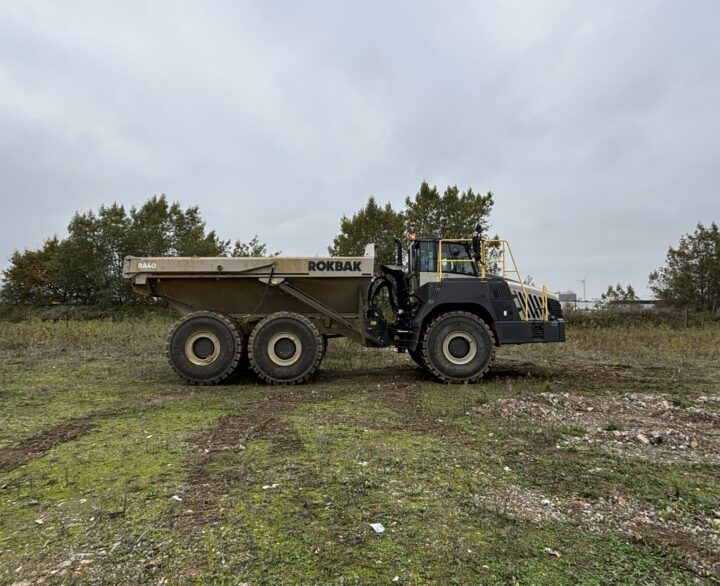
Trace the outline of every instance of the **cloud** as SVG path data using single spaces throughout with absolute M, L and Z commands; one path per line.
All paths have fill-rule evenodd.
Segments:
M 0 13 L 0 268 L 15 249 L 36 246 L 53 233 L 63 234 L 72 213 L 115 201 L 138 205 L 157 192 L 188 205 L 199 204 L 209 225 L 225 237 L 246 239 L 257 233 L 271 248 L 289 254 L 322 254 L 336 232 L 340 217 L 362 207 L 370 194 L 397 206 L 425 180 L 443 187 L 449 183 L 497 193 L 493 228 L 512 241 L 522 269 L 555 289 L 577 288 L 576 280 L 588 274 L 588 292 L 597 296 L 610 282 L 630 282 L 643 293 L 648 272 L 662 263 L 667 247 L 700 221 L 718 220 L 716 153 L 720 151 L 720 41 L 714 30 L 720 11 L 715 2 L 606 2 L 602 4 L 499 2 L 296 3 L 164 2 L 139 3 L 43 2 L 2 4 Z

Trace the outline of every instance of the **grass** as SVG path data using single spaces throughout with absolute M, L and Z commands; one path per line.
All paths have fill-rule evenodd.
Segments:
M 153 316 L 139 321 L 38 322 L 0 324 L 0 582 L 198 584 L 617 584 L 718 582 L 718 539 L 708 528 L 720 506 L 720 484 L 714 427 L 695 413 L 704 408 L 712 418 L 720 388 L 720 326 L 674 330 L 662 327 L 570 328 L 568 344 L 502 348 L 496 365 L 480 385 L 445 386 L 428 379 L 406 356 L 334 341 L 312 384 L 290 389 L 257 385 L 251 376 L 238 384 L 207 388 L 188 387 L 177 380 L 164 360 L 163 347 L 171 321 Z M 554 423 L 532 415 L 509 419 L 487 409 L 548 394 L 562 397 L 621 397 L 629 393 L 664 396 L 702 442 L 703 458 L 687 462 L 662 446 L 654 459 L 632 450 L 616 452 L 582 439 L 597 430 L 569 421 Z M 610 413 L 602 433 L 624 432 L 629 424 Z M 639 514 L 651 514 L 652 524 L 635 520 Z M 382 523 L 386 531 L 377 534 L 369 523 Z

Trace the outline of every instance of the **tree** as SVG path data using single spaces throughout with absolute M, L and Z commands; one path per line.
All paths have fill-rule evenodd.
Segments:
M 475 230 L 476 224 L 480 223 L 482 232 L 486 233 L 489 227 L 488 219 L 494 203 L 492 191 L 485 195 L 477 194 L 470 188 L 462 193 L 457 186 L 448 186 L 441 197 L 436 186 L 430 187 L 427 182 L 423 182 L 414 198 L 409 197 L 405 198 L 405 226 L 408 233 L 414 233 L 419 237 L 452 238 L 469 238 Z
M 605 293 L 602 293 L 600 299 L 596 302 L 595 307 L 600 309 L 608 307 L 612 305 L 616 306 L 623 305 L 623 302 L 634 301 L 639 300 L 633 288 L 629 283 L 625 289 L 621 284 L 617 283 L 615 286 L 609 285 Z
M 132 207 L 128 215 L 122 205 L 101 206 L 97 214 L 92 211 L 82 214 L 76 213 L 68 227 L 68 236 L 61 244 L 58 251 L 58 278 L 64 289 L 72 293 L 70 301 L 81 304 L 109 306 L 131 301 L 139 303 L 143 299 L 133 295 L 129 285 L 122 275 L 124 256 L 215 256 L 228 254 L 229 241 L 220 240 L 214 231 L 206 232 L 206 227 L 197 206 L 183 210 L 177 202 L 170 204 L 165 195 L 151 197 L 139 208 Z
M 232 257 L 260 257 L 277 256 L 282 253 L 278 251 L 268 256 L 267 249 L 267 244 L 259 242 L 258 236 L 256 234 L 250 241 L 246 243 L 236 239 L 231 255 Z
M 394 263 L 396 258 L 394 238 L 414 233 L 419 237 L 458 238 L 469 238 L 479 221 L 484 233 L 489 227 L 488 220 L 493 204 L 493 196 L 490 191 L 485 195 L 475 194 L 471 188 L 461 193 L 457 186 L 448 186 L 441 197 L 436 187 L 423 182 L 415 196 L 405 198 L 405 211 L 395 211 L 390 204 L 380 207 L 374 197 L 370 197 L 366 206 L 351 217 L 343 216 L 340 225 L 340 232 L 328 249 L 331 255 L 353 256 L 362 254 L 367 243 L 376 243 L 376 258 L 382 264 Z
M 16 252 L 11 259 L 11 265 L 4 273 L 5 278 L 0 294 L 4 301 L 15 304 L 46 304 L 60 301 L 77 304 L 111 306 L 131 301 L 141 303 L 144 299 L 133 294 L 126 280 L 122 276 L 124 256 L 223 256 L 229 253 L 229 241 L 220 239 L 214 231 L 207 231 L 197 206 L 184 209 L 177 203 L 169 203 L 164 195 L 151 197 L 139 208 L 132 207 L 128 214 L 122 205 L 101 206 L 97 212 L 75 213 L 68 227 L 68 237 L 61 241 L 56 238 L 47 241 L 41 250 Z
M 132 250 L 132 254 L 139 256 L 223 256 L 227 254 L 230 242 L 219 238 L 214 230 L 206 233 L 206 224 L 201 218 L 198 206 L 190 207 L 185 210 L 176 202 L 169 204 L 165 195 L 151 197 L 140 209 L 131 208 L 130 213 L 131 226 L 128 235 L 128 249 Z
M 65 301 L 66 293 L 58 286 L 55 259 L 60 242 L 56 236 L 45 241 L 41 248 L 34 250 L 16 251 L 11 258 L 11 265 L 3 271 L 3 284 L 0 290 L 0 301 L 7 304 L 20 305 L 28 304 L 43 305 Z
M 705 227 L 702 223 L 698 223 L 694 233 L 682 236 L 677 248 L 669 247 L 664 266 L 649 275 L 649 286 L 659 300 L 669 305 L 681 307 L 688 307 L 700 310 L 720 311 L 720 230 L 714 221 L 709 227 Z
M 126 300 L 130 293 L 129 287 L 122 278 L 122 265 L 124 256 L 128 253 L 128 245 L 132 226 L 123 206 L 113 203 L 110 207 L 101 206 L 97 213 L 90 211 L 84 214 L 76 213 L 68 226 L 69 236 L 60 243 L 55 260 L 57 282 L 62 289 L 68 292 L 68 302 L 80 304 L 94 304 L 109 305 Z
M 395 262 L 395 250 L 394 237 L 401 237 L 404 232 L 404 218 L 402 212 L 396 212 L 389 203 L 382 207 L 377 204 L 375 198 L 371 196 L 365 207 L 356 213 L 350 218 L 343 216 L 340 223 L 340 234 L 333 239 L 333 244 L 327 249 L 332 256 L 361 256 L 367 244 L 373 242 L 376 246 L 376 258 L 380 264 L 391 264 Z

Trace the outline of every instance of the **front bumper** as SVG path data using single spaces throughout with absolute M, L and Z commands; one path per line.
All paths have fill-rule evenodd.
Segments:
M 495 328 L 498 336 L 498 340 L 501 345 L 507 344 L 542 343 L 561 342 L 565 342 L 565 324 L 564 320 L 554 320 L 548 321 L 531 320 L 527 321 L 496 321 Z

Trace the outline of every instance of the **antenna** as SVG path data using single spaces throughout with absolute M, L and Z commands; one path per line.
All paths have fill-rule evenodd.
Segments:
M 583 301 L 587 301 L 586 296 L 586 289 L 587 273 L 586 273 L 583 279 L 578 279 L 577 281 L 583 284 Z

